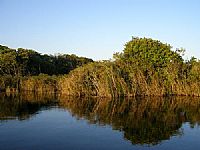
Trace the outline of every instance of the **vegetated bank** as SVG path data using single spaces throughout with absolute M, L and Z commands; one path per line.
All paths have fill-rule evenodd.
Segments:
M 187 61 L 183 59 L 184 49 L 180 49 L 172 50 L 172 48 L 169 44 L 165 44 L 159 41 L 148 38 L 139 38 L 135 37 L 130 41 L 126 43 L 123 52 L 114 54 L 112 60 L 94 62 L 90 59 L 76 56 L 74 60 L 69 59 L 67 59 L 73 55 L 50 56 L 46 55 L 41 55 L 31 50 L 30 53 L 35 53 L 43 58 L 38 60 L 34 57 L 37 60 L 36 63 L 31 63 L 32 57 L 28 56 L 28 61 L 22 57 L 19 48 L 18 51 L 14 50 L 15 54 L 17 51 L 16 60 L 18 64 L 13 66 L 12 63 L 4 63 L 14 67 L 12 70 L 6 72 L 6 76 L 1 80 L 7 84 L 0 85 L 1 89 L 8 87 L 6 85 L 24 91 L 29 90 L 29 91 L 52 92 L 59 92 L 63 94 L 77 96 L 90 96 L 111 97 L 130 96 L 143 95 L 141 96 L 149 95 L 159 96 L 172 95 L 200 96 L 200 61 L 193 57 Z M 5 50 L 1 50 L 0 59 L 4 54 Z M 16 67 L 21 71 L 15 71 Z M 29 67 L 25 67 L 27 63 Z M 1 70 L 3 68 L 1 64 Z M 7 77 L 11 77 L 8 80 Z M 77 63 L 73 64 L 74 61 Z
M 11 92 L 24 91 L 28 91 L 49 92 L 53 92 L 57 91 L 57 81 L 61 75 L 67 74 L 72 70 L 78 67 L 93 61 L 92 59 L 87 58 L 83 57 L 79 57 L 73 54 L 72 55 L 64 54 L 51 55 L 43 54 L 45 55 L 39 53 L 34 50 L 20 48 L 16 49 L 12 49 L 6 46 L 0 46 L 0 92 L 5 91 Z
M 193 57 L 190 60 L 186 61 L 182 58 L 182 54 L 184 53 L 184 49 L 176 49 L 174 52 L 169 44 L 164 44 L 157 40 L 150 39 L 146 38 L 133 38 L 132 40 L 126 43 L 123 52 L 114 54 L 113 60 L 109 61 L 95 62 L 76 69 L 72 71 L 67 75 L 61 78 L 58 83 L 60 91 L 69 95 L 86 96 L 106 96 L 111 97 L 145 95 L 159 96 L 172 95 L 200 96 L 200 62 Z

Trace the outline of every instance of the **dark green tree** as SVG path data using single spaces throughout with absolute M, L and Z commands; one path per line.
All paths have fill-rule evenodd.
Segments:
M 175 51 L 173 51 L 171 46 L 168 44 L 164 44 L 157 40 L 155 40 L 148 38 L 139 38 L 135 37 L 130 41 L 125 44 L 125 47 L 122 53 L 115 54 L 114 57 L 116 60 L 120 60 L 119 59 L 131 65 L 138 66 L 139 68 L 144 70 L 144 71 L 148 69 L 154 69 L 167 67 L 170 64 L 177 62 L 183 62 L 183 60 L 180 54 L 180 53 L 184 51 L 182 49 L 178 49 Z

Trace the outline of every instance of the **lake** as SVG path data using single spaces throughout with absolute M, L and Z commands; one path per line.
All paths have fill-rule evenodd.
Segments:
M 168 150 L 179 150 L 200 149 L 200 98 L 184 97 L 167 97 L 169 98 L 153 97 L 119 98 L 118 99 L 100 98 L 76 98 L 53 94 L 37 94 L 31 93 L 17 94 L 0 94 L 0 150 L 21 150 L 50 149 L 89 150 L 104 150 L 108 149 L 121 150 L 148 149 L 157 150 L 161 149 Z

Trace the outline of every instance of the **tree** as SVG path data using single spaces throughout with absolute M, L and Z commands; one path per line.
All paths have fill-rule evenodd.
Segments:
M 18 72 L 17 67 L 17 63 L 16 59 L 17 55 L 16 54 L 16 50 L 12 49 L 8 49 L 6 48 L 2 50 L 1 48 L 0 55 L 0 74 L 3 75 L 5 74 L 10 75 L 17 75 Z
M 183 62 L 183 60 L 180 54 L 182 51 L 183 50 L 172 51 L 172 47 L 168 44 L 164 44 L 157 40 L 155 40 L 148 38 L 140 38 L 134 37 L 133 39 L 125 44 L 125 49 L 124 47 L 123 53 L 119 53 L 114 55 L 114 57 L 116 60 L 120 60 L 128 63 L 129 64 L 137 66 L 141 69 L 145 70 L 150 69 L 154 69 L 166 67 L 169 64 L 176 62 Z

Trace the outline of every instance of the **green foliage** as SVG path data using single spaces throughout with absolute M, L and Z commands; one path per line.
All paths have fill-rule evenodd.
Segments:
M 6 89 L 6 87 L 18 89 L 20 86 L 22 90 L 41 91 L 58 91 L 62 93 L 66 93 L 67 95 L 88 96 L 116 97 L 125 96 L 148 95 L 157 95 L 161 96 L 168 95 L 185 95 L 200 96 L 200 62 L 193 57 L 188 61 L 184 61 L 182 57 L 185 51 L 184 49 L 176 49 L 174 52 L 169 44 L 165 44 L 157 40 L 145 38 L 134 38 L 125 44 L 125 47 L 122 53 L 117 53 L 113 55 L 114 60 L 110 61 L 106 61 L 94 62 L 90 59 L 82 57 L 78 57 L 75 55 L 66 55 L 68 54 L 54 56 L 50 55 L 41 55 L 35 51 L 19 48 L 17 51 L 4 46 L 0 46 L 0 73 L 2 82 L 0 86 L 1 90 Z M 56 78 L 50 75 L 62 75 L 67 74 L 61 77 Z
M 0 74 L 4 74 L 15 75 L 17 74 L 17 66 L 18 68 L 17 64 L 16 57 L 17 59 L 16 50 L 10 49 L 5 49 L 4 47 L 3 51 L 1 48 L 0 53 Z
M 55 76 L 50 76 L 46 74 L 39 74 L 38 76 L 34 76 L 24 77 L 21 82 L 21 88 L 19 88 L 23 91 L 30 91 L 44 93 L 44 92 L 53 93 L 57 91 L 57 81 L 59 77 L 58 77 L 54 75 Z
M 24 79 L 28 76 L 39 76 L 38 81 L 41 77 L 40 73 L 41 74 L 54 75 L 61 75 L 69 73 L 72 70 L 78 67 L 93 61 L 94 60 L 83 57 L 79 57 L 75 55 L 61 54 L 63 55 L 60 54 L 56 56 L 50 55 L 43 55 L 33 50 L 18 48 L 17 50 L 8 48 L 8 47 L 0 45 L 0 78 L 1 82 L 0 86 L 0 90 L 4 90 L 14 88 L 18 90 L 21 86 L 23 78 Z M 47 80 L 43 78 L 41 78 L 45 81 L 40 84 L 45 84 Z M 49 76 L 45 76 L 46 79 Z M 23 86 L 21 89 L 25 89 Z M 37 84 L 36 82 L 33 83 Z
M 94 60 L 90 59 L 83 57 L 79 57 L 75 55 L 61 54 L 63 55 L 60 54 L 56 56 L 50 55 L 43 55 L 33 50 L 18 48 L 18 50 L 11 49 L 7 47 L 3 46 L 0 45 L 0 73 L 1 75 L 5 75 L 9 74 L 14 76 L 19 75 L 17 76 L 37 75 L 41 73 L 52 75 L 66 74 L 70 72 L 72 70 L 78 67 L 93 61 Z
M 189 70 L 187 71 L 188 73 L 188 79 L 194 82 L 196 81 L 200 81 L 200 61 L 197 61 L 193 56 L 190 61 L 189 61 L 187 65 L 189 66 Z
M 181 56 L 178 54 L 182 52 L 182 50 L 172 51 L 171 49 L 172 47 L 168 44 L 164 44 L 157 40 L 150 39 L 146 38 L 133 38 L 133 39 L 125 44 L 125 49 L 124 47 L 123 53 L 114 56 L 115 59 L 116 57 L 116 60 L 120 59 L 120 60 L 130 64 L 131 65 L 133 64 L 138 66 L 139 68 L 144 70 L 149 69 L 155 69 L 167 67 L 169 65 L 174 62 L 183 62 L 183 60 Z
M 193 58 L 189 62 L 184 62 L 182 56 L 185 50 L 183 49 L 176 49 L 174 52 L 169 44 L 164 44 L 159 41 L 145 38 L 134 38 L 126 44 L 124 49 L 122 53 L 117 53 L 113 55 L 114 61 L 97 62 L 82 67 L 74 70 L 70 74 L 70 75 L 62 79 L 60 84 L 62 92 L 74 95 L 112 96 L 114 97 L 119 96 L 153 95 L 157 95 L 161 96 L 166 95 L 191 95 L 200 96 L 200 63 Z

